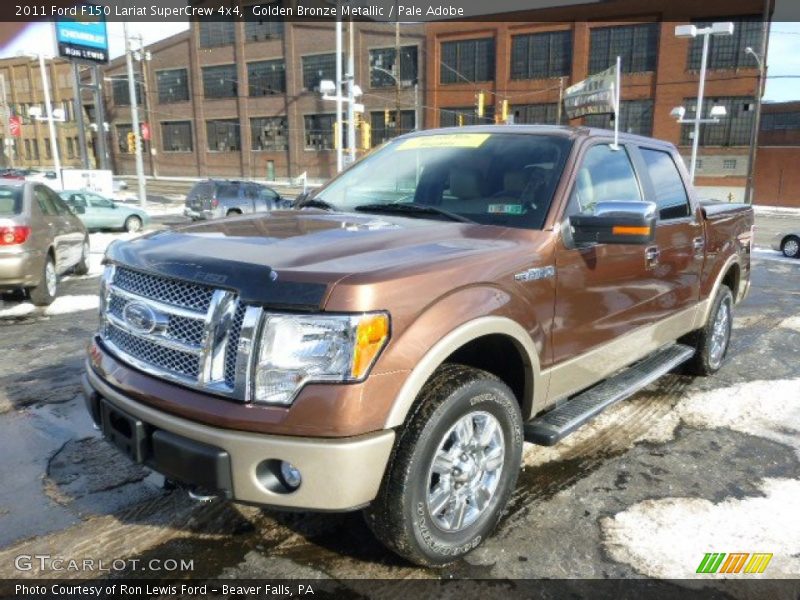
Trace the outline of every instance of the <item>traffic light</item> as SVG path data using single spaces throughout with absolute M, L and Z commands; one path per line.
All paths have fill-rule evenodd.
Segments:
M 371 147 L 371 125 L 365 121 L 361 123 L 361 134 L 362 148 L 365 150 L 369 150 Z
M 477 95 L 476 102 L 476 113 L 478 117 L 483 117 L 484 115 L 485 96 L 483 91 L 479 91 Z
M 508 119 L 508 99 L 503 99 L 501 105 L 501 123 L 507 123 Z
M 462 113 L 458 113 L 457 116 L 457 122 L 459 127 L 463 126 L 464 124 L 464 116 Z
M 128 152 L 132 154 L 136 153 L 137 143 L 137 135 L 133 132 L 129 132 L 127 135 L 127 140 Z

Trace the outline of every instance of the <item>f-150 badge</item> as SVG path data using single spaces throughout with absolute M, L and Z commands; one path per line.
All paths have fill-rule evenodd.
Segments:
M 514 275 L 514 279 L 517 281 L 524 281 L 522 282 L 544 279 L 554 277 L 555 273 L 555 266 L 546 266 L 548 267 L 532 268 Z

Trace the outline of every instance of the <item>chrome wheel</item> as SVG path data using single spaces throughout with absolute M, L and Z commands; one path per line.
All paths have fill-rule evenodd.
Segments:
M 715 317 L 712 327 L 709 354 L 709 362 L 712 367 L 716 369 L 721 363 L 727 347 L 730 334 L 731 324 L 731 308 L 729 298 L 725 298 L 720 304 Z
M 483 514 L 497 490 L 505 459 L 505 445 L 502 429 L 497 419 L 489 412 L 477 411 L 461 417 L 446 433 L 439 445 L 429 470 L 426 503 L 433 522 L 443 531 L 458 532 L 470 526 Z
M 135 233 L 141 230 L 142 226 L 142 221 L 137 217 L 129 217 L 125 223 L 125 229 L 130 233 Z
M 800 242 L 794 238 L 789 238 L 783 245 L 783 253 L 786 257 L 793 258 L 797 257 L 800 253 Z
M 45 283 L 48 294 L 52 297 L 56 296 L 57 288 L 57 277 L 54 264 L 51 260 L 48 260 L 45 266 Z

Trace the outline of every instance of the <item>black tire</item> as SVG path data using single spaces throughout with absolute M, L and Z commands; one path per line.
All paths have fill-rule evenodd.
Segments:
M 57 289 L 58 279 L 55 269 L 55 263 L 52 255 L 48 254 L 44 262 L 40 282 L 37 286 L 29 290 L 29 296 L 32 303 L 37 306 L 46 306 L 51 304 L 55 299 L 57 295 Z M 51 285 L 48 287 L 48 279 L 51 278 Z M 48 269 L 53 269 L 49 273 Z
M 696 348 L 694 356 L 685 365 L 685 372 L 692 375 L 703 376 L 711 375 L 719 370 L 727 353 L 730 342 L 733 318 L 733 293 L 726 285 L 721 285 L 713 301 L 708 320 L 704 327 L 683 340 Z M 727 318 L 724 327 L 725 338 L 720 351 L 715 351 L 715 326 L 721 310 L 727 310 Z
M 424 387 L 406 424 L 399 430 L 395 447 L 377 497 L 365 511 L 367 524 L 379 540 L 391 550 L 416 564 L 426 566 L 441 566 L 452 562 L 472 551 L 493 531 L 502 516 L 519 474 L 523 444 L 522 419 L 518 402 L 509 388 L 495 376 L 482 370 L 455 364 L 446 364 L 438 369 Z M 469 422 L 473 433 L 480 434 L 476 423 L 488 423 L 486 415 L 493 417 L 496 429 L 502 433 L 501 444 L 494 447 L 503 458 L 501 465 L 492 469 L 482 470 L 477 461 L 472 462 L 467 475 L 455 468 L 444 477 L 433 473 L 433 458 L 447 447 L 451 432 L 458 422 Z M 429 494 L 449 482 L 456 481 L 447 486 L 452 491 L 445 494 L 451 498 L 444 507 L 453 507 L 452 493 L 472 489 L 471 483 L 457 483 L 456 476 L 482 480 L 490 470 L 495 474 L 495 486 L 483 510 L 479 510 L 475 498 L 461 505 L 479 511 L 470 524 L 465 517 L 462 528 L 449 532 L 438 523 L 447 513 L 430 511 Z M 457 440 L 447 451 L 458 454 Z M 473 437 L 476 454 L 482 444 Z
M 74 274 L 81 276 L 88 274 L 89 270 L 89 254 L 90 250 L 88 237 L 84 242 L 82 250 L 82 256 L 80 262 L 75 266 L 73 270 Z
M 788 236 L 781 242 L 781 252 L 788 258 L 800 258 L 800 239 L 796 236 Z
M 124 226 L 123 226 L 125 231 L 129 233 L 135 233 L 141 231 L 143 226 L 142 218 L 132 215 L 125 219 Z

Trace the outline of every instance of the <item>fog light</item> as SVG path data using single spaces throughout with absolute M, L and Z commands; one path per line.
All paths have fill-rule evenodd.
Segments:
M 300 472 L 295 466 L 290 463 L 285 461 L 281 461 L 281 475 L 286 485 L 293 490 L 298 488 L 300 485 L 302 480 Z

